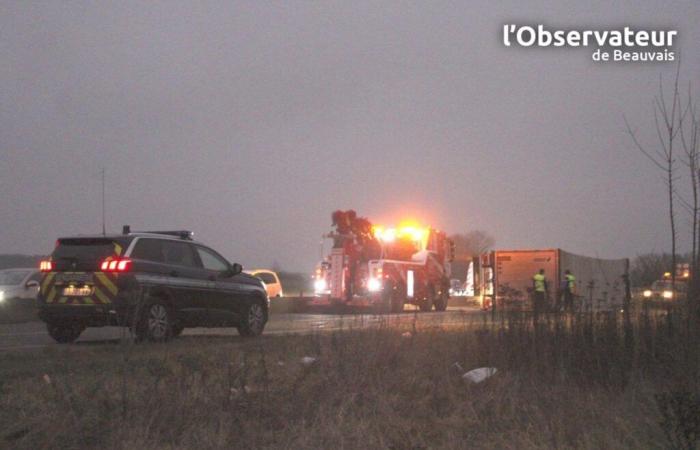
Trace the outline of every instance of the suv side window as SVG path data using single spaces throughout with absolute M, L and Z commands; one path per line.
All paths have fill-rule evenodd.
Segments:
M 154 239 L 149 239 L 139 238 L 134 248 L 131 253 L 131 257 L 137 259 L 141 259 L 154 262 L 165 262 L 162 240 Z
M 207 270 L 222 272 L 228 269 L 228 263 L 216 254 L 213 252 L 205 248 L 197 246 L 196 248 L 199 256 L 201 260 L 203 267 Z
M 196 261 L 192 245 L 185 242 L 166 240 L 161 240 L 162 244 L 165 263 L 175 265 L 190 267 L 199 267 Z

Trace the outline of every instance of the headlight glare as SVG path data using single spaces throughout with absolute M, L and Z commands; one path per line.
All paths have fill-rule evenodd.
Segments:
M 381 290 L 382 289 L 382 285 L 381 280 L 373 277 L 370 277 L 367 284 L 368 291 L 373 292 L 377 292 Z

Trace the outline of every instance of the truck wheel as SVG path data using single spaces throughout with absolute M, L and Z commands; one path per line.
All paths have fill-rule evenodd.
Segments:
M 171 339 L 173 335 L 173 316 L 168 305 L 162 300 L 155 299 L 146 304 L 136 328 L 136 336 L 138 341 L 147 340 L 153 342 L 165 342 Z
M 80 335 L 85 328 L 84 326 L 77 324 L 55 324 L 47 323 L 47 330 L 49 334 L 57 343 L 62 344 L 73 343 Z
M 433 285 L 429 285 L 427 291 L 427 295 L 423 299 L 419 301 L 418 306 L 422 312 L 430 312 L 432 309 L 436 298 L 435 289 Z
M 399 313 L 403 312 L 404 306 L 404 297 L 401 289 L 395 286 L 388 280 L 384 286 L 384 287 L 380 301 L 375 307 L 375 311 L 377 314 L 390 313 Z
M 437 311 L 445 311 L 447 308 L 449 300 L 449 293 L 444 290 L 442 290 L 436 298 L 434 303 L 436 312 Z
M 394 313 L 402 313 L 404 310 L 404 299 L 399 295 L 395 293 L 392 297 L 391 302 L 391 312 Z
M 400 289 L 398 289 L 392 285 L 388 284 L 388 285 L 384 287 L 384 294 L 389 296 L 388 301 L 391 313 L 397 314 L 403 312 L 404 298 L 403 294 Z
M 242 323 L 238 327 L 239 334 L 244 337 L 256 337 L 262 334 L 266 321 L 266 313 L 262 305 L 259 301 L 254 301 L 248 305 L 243 315 Z

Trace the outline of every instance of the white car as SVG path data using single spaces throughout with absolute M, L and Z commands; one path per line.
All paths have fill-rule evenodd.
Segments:
M 270 270 L 262 269 L 254 269 L 250 270 L 246 270 L 245 272 L 260 279 L 263 282 L 269 298 L 278 297 L 283 297 L 284 293 L 283 292 L 282 285 L 276 272 Z
M 8 307 L 16 305 L 25 305 L 29 307 L 34 307 L 39 290 L 40 283 L 42 276 L 41 272 L 34 269 L 22 268 L 10 269 L 0 270 L 0 307 Z

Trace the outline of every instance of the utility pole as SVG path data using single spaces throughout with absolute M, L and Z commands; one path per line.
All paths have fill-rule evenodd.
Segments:
M 104 166 L 101 170 L 101 180 L 102 184 L 101 195 L 102 203 L 101 201 L 102 207 L 102 232 L 103 236 L 106 236 L 106 231 L 105 208 L 105 171 Z

